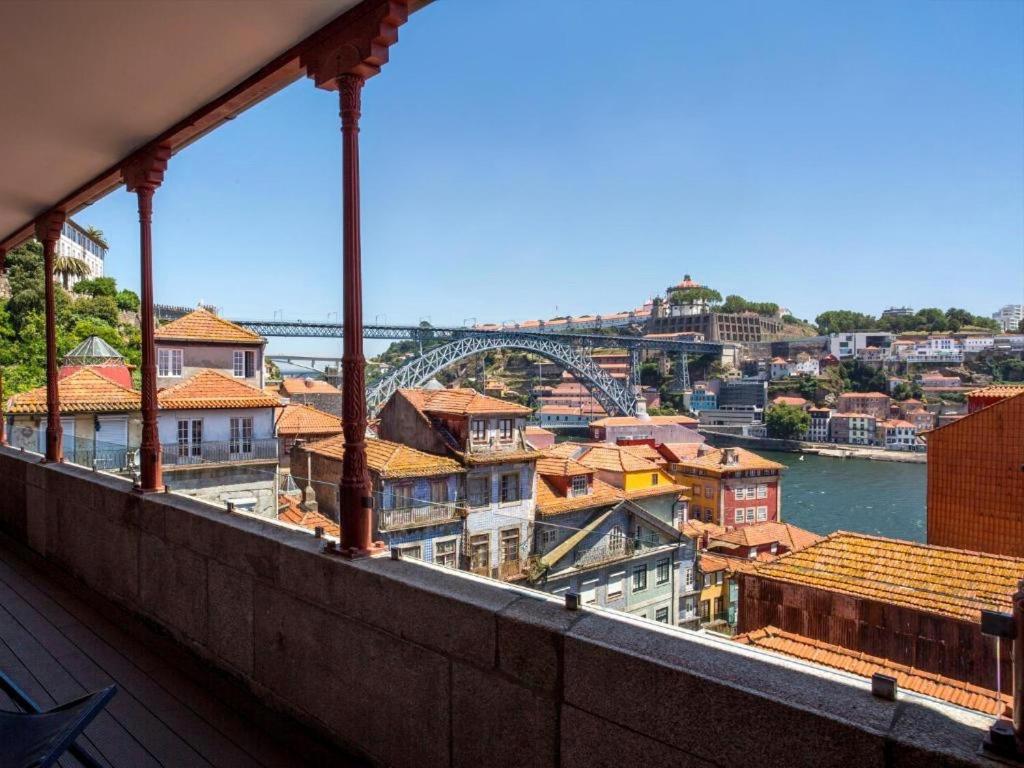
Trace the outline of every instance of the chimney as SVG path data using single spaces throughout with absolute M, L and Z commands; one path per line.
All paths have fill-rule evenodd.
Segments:
M 650 417 L 647 412 L 646 402 L 642 397 L 638 397 L 636 403 L 636 417 L 642 421 L 649 421 Z
M 318 504 L 313 486 L 313 481 L 311 469 L 311 453 L 307 451 L 307 483 L 302 495 L 302 500 L 299 507 L 304 511 L 309 512 L 318 512 Z

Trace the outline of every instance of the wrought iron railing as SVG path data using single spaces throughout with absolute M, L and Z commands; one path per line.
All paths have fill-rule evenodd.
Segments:
M 162 462 L 165 467 L 268 460 L 276 460 L 278 456 L 278 440 L 274 438 L 253 438 L 223 441 L 206 441 L 199 443 L 171 443 L 162 445 L 163 454 Z
M 384 509 L 378 510 L 378 528 L 382 531 L 391 531 L 433 525 L 456 520 L 460 518 L 464 512 L 460 504 L 453 502 L 447 503 L 426 503 L 393 509 Z
M 632 556 L 639 546 L 632 539 L 622 538 L 608 539 L 578 555 L 575 561 L 576 567 L 590 567 L 601 563 L 624 558 Z

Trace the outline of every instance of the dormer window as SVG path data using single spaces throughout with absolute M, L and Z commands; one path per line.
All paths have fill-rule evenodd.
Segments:
M 486 435 L 486 421 L 479 419 L 475 419 L 471 421 L 471 438 L 475 441 L 481 441 L 485 439 Z
M 513 434 L 513 419 L 498 419 L 498 425 L 499 439 L 503 441 L 511 441 Z
M 586 496 L 588 489 L 587 475 L 577 475 L 572 478 L 572 497 Z

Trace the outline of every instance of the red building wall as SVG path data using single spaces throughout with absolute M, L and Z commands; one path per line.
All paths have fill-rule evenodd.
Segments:
M 754 520 L 747 520 L 746 514 L 742 523 L 735 522 L 735 511 L 740 508 L 744 509 L 755 508 L 763 506 L 767 507 L 767 521 L 779 521 L 779 476 L 770 477 L 732 478 L 725 478 L 720 487 L 720 524 L 737 528 L 764 520 L 758 520 L 755 514 Z M 738 485 L 751 485 L 755 486 L 762 483 L 767 485 L 767 497 L 762 499 L 757 498 L 737 500 L 733 488 Z

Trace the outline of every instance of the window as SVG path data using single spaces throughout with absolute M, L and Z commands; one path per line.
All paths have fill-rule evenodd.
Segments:
M 756 498 L 761 499 L 767 498 L 767 484 L 758 484 L 756 491 Z
M 742 523 L 744 520 L 744 509 L 735 509 L 735 515 L 734 519 L 736 523 Z
M 245 373 L 245 353 L 242 351 L 234 351 L 233 356 L 233 375 L 236 377 L 244 377 Z
M 656 609 L 655 620 L 658 622 L 667 624 L 669 621 L 669 610 L 667 607 Z
M 759 521 L 767 521 L 768 516 L 767 513 L 767 506 L 760 506 L 756 508 L 756 519 Z
M 611 529 L 608 535 L 608 543 L 609 549 L 613 552 L 621 552 L 625 547 L 625 538 L 621 526 L 615 524 Z
M 687 588 L 692 588 L 694 583 L 694 570 L 691 568 L 687 568 L 685 572 L 685 584 Z
M 644 591 L 647 587 L 647 565 L 645 564 L 634 568 L 632 576 L 632 592 Z
M 571 495 L 574 497 L 584 496 L 587 494 L 588 484 L 586 475 L 577 475 L 572 478 L 572 486 Z
M 553 545 L 557 539 L 557 530 L 553 528 L 546 528 L 541 530 L 539 536 L 539 541 L 541 548 L 545 550 Z
M 511 441 L 513 434 L 513 419 L 498 419 L 498 427 L 499 439 L 503 441 Z
M 486 423 L 484 420 L 474 419 L 471 423 L 471 438 L 475 441 L 480 441 L 486 439 Z
M 706 622 L 710 620 L 710 601 L 705 600 L 700 602 L 700 620 Z
M 435 541 L 434 550 L 434 560 L 435 564 L 452 568 L 456 567 L 457 553 L 457 539 L 442 540 Z
M 430 484 L 431 501 L 434 503 L 444 503 L 448 501 L 448 486 L 446 480 L 432 480 Z
M 470 565 L 471 569 L 478 572 L 483 571 L 488 571 L 490 566 L 489 553 L 490 538 L 489 534 L 478 534 L 470 537 Z
M 755 518 L 755 508 L 751 507 L 746 509 L 746 522 L 754 522 Z
M 247 351 L 237 350 L 233 352 L 233 376 L 241 378 L 250 378 L 255 376 L 255 352 L 250 350 Z
M 490 498 L 491 484 L 489 476 L 470 476 L 467 482 L 468 490 L 468 499 L 470 507 L 476 507 L 485 506 L 490 504 Z
M 230 429 L 229 454 L 251 454 L 253 449 L 253 421 L 252 417 L 232 417 L 230 420 Z
M 713 488 L 709 485 L 704 485 L 704 494 L 705 498 L 709 499 L 713 498 Z
M 183 350 L 179 349 L 158 349 L 157 374 L 161 377 L 180 377 L 182 373 Z
M 705 507 L 704 514 L 704 522 L 711 522 L 713 513 L 711 509 Z
M 771 554 L 773 554 L 773 555 L 778 553 L 778 543 L 772 543 L 770 549 Z
M 500 491 L 500 501 L 503 503 L 517 502 L 520 498 L 519 479 L 519 473 L 510 473 L 501 476 Z
M 200 457 L 202 453 L 201 445 L 202 441 L 202 420 L 196 419 L 194 420 L 178 420 L 177 425 L 178 457 L 185 458 L 190 457 Z
M 659 477 L 657 473 L 652 473 L 650 477 L 650 482 L 651 486 L 655 486 L 658 485 L 658 479 Z
M 625 577 L 625 571 L 618 571 L 609 575 L 607 589 L 607 599 L 610 600 L 620 598 L 623 593 L 623 584 Z
M 413 485 L 410 483 L 400 483 L 392 486 L 392 509 L 400 509 L 410 507 L 413 494 Z
M 658 561 L 656 565 L 656 584 L 663 584 L 669 581 L 671 568 L 670 567 L 670 560 L 666 558 Z
M 751 559 L 755 559 L 757 556 L 757 549 L 752 547 L 749 551 L 748 554 L 748 558 Z
M 723 601 L 721 597 L 716 597 L 718 598 L 714 598 L 714 613 L 716 617 L 721 616 L 723 612 L 722 609 Z
M 400 546 L 399 549 L 403 558 L 409 558 L 422 559 L 422 545 L 418 544 L 408 545 Z
M 583 581 L 581 584 L 581 599 L 583 604 L 592 604 L 597 602 L 597 597 L 596 592 L 598 581 L 597 577 Z
M 501 558 L 502 562 L 514 562 L 519 560 L 519 552 L 520 532 L 519 528 L 510 528 L 500 531 L 501 551 Z

